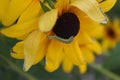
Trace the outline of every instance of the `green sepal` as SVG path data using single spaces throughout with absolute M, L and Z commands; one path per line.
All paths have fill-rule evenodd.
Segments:
M 56 8 L 54 6 L 54 2 L 51 0 L 46 0 L 46 1 L 52 9 Z
M 44 11 L 45 12 L 50 11 L 50 10 L 44 3 L 40 1 L 40 4 Z

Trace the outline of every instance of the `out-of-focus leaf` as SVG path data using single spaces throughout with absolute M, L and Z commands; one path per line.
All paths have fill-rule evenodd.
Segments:
M 23 64 L 24 60 L 18 60 L 20 59 L 16 60 L 14 58 L 14 61 L 17 67 L 18 66 L 22 71 L 23 69 Z
M 31 69 L 26 73 L 29 73 L 36 77 L 37 78 L 39 79 L 37 80 L 70 80 L 68 79 L 67 78 L 67 74 L 63 72 L 63 70 L 61 68 L 57 70 L 54 72 L 47 72 L 44 68 L 44 60 L 41 61 L 41 62 L 37 64 L 32 66 Z M 23 60 L 15 60 L 15 58 L 13 62 L 15 62 L 18 67 L 22 69 L 20 70 L 23 70 Z
M 25 80 L 25 78 L 21 75 L 20 75 L 11 69 L 11 68 L 7 62 L 2 59 L 0 59 L 0 80 L 12 80 L 10 79 L 17 80 Z M 10 56 L 9 59 L 10 61 Z M 1 53 L 0 55 L 2 55 Z M 7 56 L 6 58 L 8 58 Z
M 34 75 L 35 76 L 40 80 L 68 80 L 65 73 L 60 69 L 56 70 L 57 71 L 50 73 L 52 72 L 47 72 L 41 64 L 36 64 L 38 65 L 32 66 L 32 67 L 28 72 Z
M 117 47 L 113 49 L 110 53 L 110 54 L 104 63 L 104 66 L 105 68 L 113 70 L 114 69 L 120 69 L 120 43 L 117 44 L 119 45 L 115 46 Z
M 12 80 L 10 79 L 18 80 L 19 79 L 19 75 L 10 69 L 9 66 L 7 66 L 1 67 L 0 65 L 0 80 Z
M 4 36 L 2 35 L 0 35 L 0 54 L 3 54 L 10 53 L 11 48 L 12 50 L 13 44 L 14 46 L 17 41 L 16 39 L 12 39 Z
M 0 29 L 4 27 L 3 26 L 0 22 Z
M 111 18 L 119 17 L 120 19 L 120 0 L 117 0 L 117 2 L 113 8 L 106 14 Z

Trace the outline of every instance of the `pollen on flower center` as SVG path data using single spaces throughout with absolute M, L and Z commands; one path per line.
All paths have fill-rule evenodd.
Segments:
M 56 23 L 54 27 L 53 28 L 53 32 L 58 36 L 62 38 L 67 39 L 71 37 L 72 36 L 76 36 L 78 34 L 80 26 L 80 23 L 78 18 L 75 14 L 71 13 L 65 13 L 60 17 L 58 18 Z
M 115 33 L 112 29 L 108 29 L 107 31 L 107 35 L 111 38 L 115 38 L 116 37 Z

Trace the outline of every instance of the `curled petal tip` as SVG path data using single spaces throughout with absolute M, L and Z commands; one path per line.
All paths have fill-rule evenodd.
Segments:
M 12 51 L 10 53 L 11 55 L 16 53 Z
M 107 16 L 105 15 L 101 7 L 100 6 L 100 11 L 101 11 L 104 17 L 104 20 L 100 23 L 103 24 L 107 24 L 108 20 Z
M 105 20 L 100 23 L 102 24 L 107 24 L 107 21 Z
M 10 54 L 15 54 L 17 53 L 12 50 L 14 49 L 11 49 L 10 52 Z
M 23 69 L 23 71 L 26 72 L 28 71 L 28 68 L 27 70 L 24 66 Z
M 28 66 L 24 63 L 23 67 L 23 71 L 26 72 L 30 69 L 30 66 Z
M 102 24 L 107 24 L 108 20 L 107 16 L 105 14 L 105 19 L 100 23 Z

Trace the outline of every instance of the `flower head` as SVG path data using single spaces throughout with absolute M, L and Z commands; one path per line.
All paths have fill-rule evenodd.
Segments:
M 2 28 L 1 33 L 9 37 L 18 38 L 16 39 L 21 39 L 22 41 L 17 43 L 13 48 L 13 52 L 11 52 L 11 54 L 14 58 L 23 59 L 24 59 L 24 70 L 27 71 L 33 65 L 39 62 L 44 58 L 45 58 L 45 69 L 51 72 L 55 70 L 59 67 L 61 63 L 65 61 L 65 59 L 69 60 L 72 65 L 76 65 L 82 69 L 84 68 L 83 73 L 85 70 L 87 60 L 89 64 L 89 58 L 88 55 L 91 55 L 91 60 L 90 62 L 92 62 L 94 58 L 92 53 L 88 49 L 95 49 L 90 45 L 89 46 L 89 48 L 86 47 L 87 44 L 95 44 L 94 43 L 94 41 L 90 35 L 89 35 L 94 28 L 101 23 L 106 23 L 107 19 L 104 13 L 96 0 L 72 0 L 70 3 L 69 0 L 58 0 L 55 4 L 55 8 L 48 11 L 44 13 L 39 4 L 39 0 L 28 0 L 24 2 L 24 0 L 11 0 L 10 3 L 8 10 L 6 10 L 6 14 L 4 14 L 4 16 L 2 20 L 2 23 L 6 26 L 11 26 L 3 29 Z M 23 5 L 17 5 L 21 3 Z M 15 14 L 13 16 L 12 12 L 13 13 Z M 85 53 L 87 54 L 85 56 L 84 52 Z M 17 22 L 14 24 L 12 23 Z M 100 51 L 99 47 L 98 50 Z M 85 51 L 88 50 L 88 52 Z M 17 7 L 12 7 L 15 6 Z

